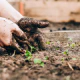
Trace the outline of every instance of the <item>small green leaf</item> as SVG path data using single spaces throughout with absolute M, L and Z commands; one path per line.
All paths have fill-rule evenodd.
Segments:
M 66 59 L 62 58 L 61 57 L 61 61 L 64 61 Z
M 56 50 L 59 50 L 59 47 L 56 47 Z
M 43 59 L 48 60 L 50 58 L 47 56 Z
M 47 41 L 46 44 L 50 45 L 50 41 Z
M 68 50 L 67 50 L 63 52 L 63 54 L 68 55 Z
M 30 46 L 31 50 L 31 52 L 37 51 L 36 50 L 36 48 L 32 46 Z
M 25 54 L 26 57 L 28 57 L 32 55 L 30 51 L 27 50 Z
M 67 46 L 70 46 L 69 42 L 68 44 L 67 42 Z
M 37 58 L 35 60 L 34 58 L 34 63 L 37 64 L 38 64 L 43 67 L 44 67 L 44 62 L 40 61 L 42 60 Z
M 31 56 L 30 56 L 25 59 L 29 61 L 32 57 L 33 56 Z
M 78 60 L 76 58 L 72 58 L 72 60 Z
M 44 62 L 42 62 L 41 64 L 40 62 L 40 66 L 44 67 Z
M 70 46 L 72 47 L 70 48 L 73 48 L 77 45 L 74 43 L 73 42 Z
M 72 38 L 68 38 L 70 39 L 67 41 L 71 41 L 72 43 Z
M 42 61 L 40 59 L 36 58 L 34 60 L 35 65 L 36 64 L 40 64 Z

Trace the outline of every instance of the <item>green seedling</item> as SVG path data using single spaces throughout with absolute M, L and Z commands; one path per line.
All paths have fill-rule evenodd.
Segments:
M 67 43 L 67 46 L 70 47 L 70 45 L 71 44 Z
M 30 56 L 26 58 L 26 60 L 30 61 L 32 57 L 33 56 Z
M 61 58 L 61 61 L 64 62 L 66 60 L 63 58 Z
M 74 43 L 73 43 L 69 45 L 71 46 L 69 47 L 73 48 L 77 45 Z
M 44 62 L 42 62 L 41 64 L 40 62 L 40 66 L 44 67 Z
M 35 58 L 34 61 L 35 64 L 40 64 L 42 62 L 41 59 Z
M 35 58 L 34 61 L 35 64 L 39 64 L 40 66 L 44 67 L 44 63 L 41 59 Z
M 74 58 L 72 58 L 73 61 L 74 59 L 74 61 L 78 59 Z
M 43 59 L 48 60 L 50 58 L 47 56 Z
M 26 51 L 25 56 L 28 57 L 28 56 L 32 56 L 31 52 L 27 50 Z
M 46 44 L 50 45 L 50 41 L 47 41 Z
M 31 52 L 27 50 L 25 54 L 25 55 L 27 58 L 25 59 L 29 61 L 32 57 L 32 56 Z
M 68 41 L 72 42 L 72 38 L 71 39 L 70 37 Z
M 69 51 L 67 50 L 62 53 L 68 56 L 69 55 Z
M 31 52 L 37 51 L 36 50 L 36 48 L 32 46 L 30 46 Z
M 54 48 L 57 50 L 59 50 L 59 47 Z

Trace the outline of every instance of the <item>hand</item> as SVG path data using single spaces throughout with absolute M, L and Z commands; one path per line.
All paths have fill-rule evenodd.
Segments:
M 49 24 L 49 22 L 45 22 L 38 20 L 37 20 L 30 18 L 22 18 L 22 19 L 17 22 L 19 23 L 17 23 L 19 27 L 23 30 L 28 38 L 28 42 L 31 43 L 32 46 L 40 48 L 38 49 L 41 50 L 45 49 L 45 45 L 41 34 L 38 29 L 39 28 L 44 28 L 48 26 Z
M 0 16 L 0 52 L 2 51 L 6 51 L 2 48 L 1 47 L 5 47 L 7 49 L 11 47 L 13 50 L 15 49 L 20 52 L 22 51 L 14 36 L 12 35 L 15 35 L 20 38 L 23 39 L 25 39 L 26 41 L 27 38 L 24 33 L 16 24 L 11 21 L 4 18 L 1 18 Z

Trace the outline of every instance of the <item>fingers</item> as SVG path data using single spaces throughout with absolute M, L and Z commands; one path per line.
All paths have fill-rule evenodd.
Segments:
M 12 49 L 14 50 L 12 51 L 16 50 L 16 52 L 21 53 L 23 53 L 23 49 L 22 48 L 17 42 L 15 38 L 13 36 L 12 41 L 12 43 L 9 47 Z
M 40 50 L 45 50 L 45 46 L 42 36 L 41 37 L 39 33 L 35 33 L 31 35 L 30 36 L 28 39 L 32 46 L 33 46 L 39 49 Z
M 27 49 L 28 51 L 29 47 L 28 49 L 29 44 L 28 46 L 27 41 L 24 42 L 23 40 L 20 40 L 17 36 L 15 37 L 16 36 L 12 37 L 12 44 L 8 46 L 5 46 L 6 49 L 8 53 L 13 53 L 15 50 L 15 52 L 20 54 L 21 53 L 25 53 Z M 17 38 L 16 39 L 16 37 L 17 37 Z
M 37 42 L 39 50 L 45 50 L 46 46 L 45 48 L 45 44 L 43 40 L 42 36 L 39 35 L 41 34 L 37 34 L 33 36 L 35 36 L 35 41 Z
M 31 25 L 35 28 L 44 28 L 48 26 L 49 24 L 49 22 L 45 22 L 43 21 L 37 20 L 30 18 L 22 18 L 18 23 L 19 26 L 23 28 L 28 27 L 28 26 L 31 27 L 30 25 Z
M 37 27 L 33 26 L 32 22 L 30 22 L 32 21 L 25 18 L 23 19 L 21 19 L 18 23 L 18 27 L 19 25 L 21 29 L 26 32 L 31 32 L 31 33 L 36 31 L 37 29 Z
M 16 24 L 12 24 L 13 27 L 11 27 L 11 32 L 15 35 L 20 39 L 25 40 L 27 40 L 27 36 L 26 35 Z
M 32 46 L 37 47 L 38 47 L 38 45 L 35 40 L 35 37 L 31 36 L 30 36 L 28 40 Z
M 30 49 L 30 45 L 31 45 L 29 41 L 27 40 L 29 39 L 25 40 L 21 39 L 15 35 L 14 36 L 16 40 L 19 45 L 20 46 L 24 49 L 26 50 Z
M 11 32 L 15 34 L 20 37 L 25 37 L 25 35 L 23 31 L 14 23 L 13 23 L 11 28 Z
M 37 38 L 37 40 L 38 46 L 40 50 L 45 50 L 46 46 L 45 48 L 45 44 L 41 36 L 39 35 Z
M 38 28 L 46 28 L 49 24 L 49 22 L 45 22 L 38 20 L 32 20 L 32 25 L 33 25 Z

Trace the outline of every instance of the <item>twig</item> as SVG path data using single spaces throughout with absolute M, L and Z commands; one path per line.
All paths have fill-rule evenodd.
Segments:
M 67 64 L 72 71 L 74 70 L 70 63 L 68 61 Z

